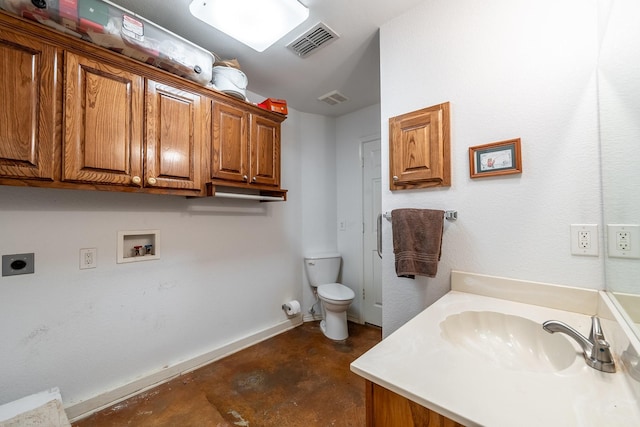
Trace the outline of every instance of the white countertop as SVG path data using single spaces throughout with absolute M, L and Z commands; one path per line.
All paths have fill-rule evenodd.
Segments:
M 617 372 L 612 374 L 601 372 L 586 365 L 580 347 L 571 339 L 567 338 L 576 349 L 576 359 L 569 367 L 556 372 L 536 372 L 502 367 L 486 357 L 481 357 L 443 337 L 440 323 L 450 315 L 467 311 L 489 311 L 520 316 L 541 324 L 547 320 L 561 320 L 587 336 L 591 325 L 590 315 L 453 290 L 352 363 L 351 370 L 363 377 L 396 393 L 465 425 L 472 426 L 621 426 L 640 425 L 640 408 L 636 399 L 637 383 L 630 382 L 629 373 L 614 350 Z M 608 341 L 617 334 L 607 334 L 608 328 L 613 328 L 610 320 L 603 321 L 603 330 Z

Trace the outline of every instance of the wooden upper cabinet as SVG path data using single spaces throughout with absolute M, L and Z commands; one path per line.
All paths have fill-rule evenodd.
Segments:
M 249 141 L 248 136 L 249 114 L 243 109 L 219 102 L 213 102 L 213 131 L 211 157 L 211 178 L 243 183 L 249 181 Z
M 56 142 L 55 121 L 60 109 L 60 98 L 56 84 L 58 80 L 56 67 L 58 52 L 56 48 L 39 40 L 6 30 L 0 29 L 0 93 L 2 97 L 2 106 L 0 110 L 0 178 L 25 178 L 47 180 L 53 180 L 55 176 L 55 152 Z
M 390 189 L 394 190 L 414 188 L 437 187 L 451 186 L 450 152 L 449 103 L 444 103 L 395 117 L 389 120 L 390 151 L 389 155 L 390 173 Z
M 261 196 L 286 196 L 286 190 L 280 189 L 280 124 L 287 117 L 263 109 L 81 40 L 0 11 L 0 93 L 2 100 L 0 111 L 0 184 L 37 186 L 56 188 L 75 188 L 198 196 L 213 195 L 216 186 L 230 186 L 259 191 Z
M 244 109 L 220 102 L 214 101 L 213 112 L 213 127 L 211 171 L 211 177 L 215 180 L 222 180 L 259 186 L 278 187 L 280 183 L 280 123 L 258 115 L 250 114 Z
M 143 169 L 142 156 L 142 135 L 144 88 L 142 77 L 114 66 L 66 51 L 65 56 L 65 82 L 63 140 L 63 181 L 69 181 L 126 186 L 141 186 Z
M 267 185 L 276 187 L 280 185 L 280 124 L 276 122 L 263 117 L 254 115 L 251 122 L 251 136 L 250 140 L 251 152 L 251 183 Z
M 200 191 L 202 187 L 201 167 L 201 148 L 203 144 L 203 109 L 205 103 L 198 94 L 174 88 L 148 79 L 147 84 L 145 111 L 146 122 L 145 179 L 144 186 L 149 187 L 168 188 Z

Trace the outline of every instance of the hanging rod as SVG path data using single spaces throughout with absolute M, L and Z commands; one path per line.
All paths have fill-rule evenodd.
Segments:
M 284 196 L 277 196 L 255 195 L 248 194 L 234 193 L 216 192 L 215 197 L 225 198 L 244 199 L 248 200 L 271 201 L 284 201 Z
M 458 216 L 458 212 L 455 210 L 446 210 L 444 213 L 444 217 L 446 220 L 453 221 L 457 220 Z M 391 221 L 392 217 L 392 216 L 391 212 L 385 212 L 383 215 L 385 219 Z

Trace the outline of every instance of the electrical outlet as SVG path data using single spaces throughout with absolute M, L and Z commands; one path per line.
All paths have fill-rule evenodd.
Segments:
M 614 257 L 634 259 L 640 259 L 640 226 L 631 224 L 608 224 L 607 230 L 608 232 L 608 253 L 609 257 Z
M 598 256 L 599 252 L 598 243 L 598 229 L 597 224 L 571 224 L 571 252 L 573 255 L 590 256 Z
M 80 250 L 80 269 L 91 269 L 97 267 L 97 252 L 96 248 L 84 248 Z
M 582 230 L 578 232 L 578 247 L 581 249 L 590 249 L 591 247 L 591 240 L 592 236 L 590 231 L 584 231 Z

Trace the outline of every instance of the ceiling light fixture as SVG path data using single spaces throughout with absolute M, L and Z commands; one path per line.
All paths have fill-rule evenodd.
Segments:
M 191 14 L 197 18 L 243 43 L 257 51 L 262 52 L 307 19 L 310 10 L 297 0 L 193 0 L 189 7 Z

